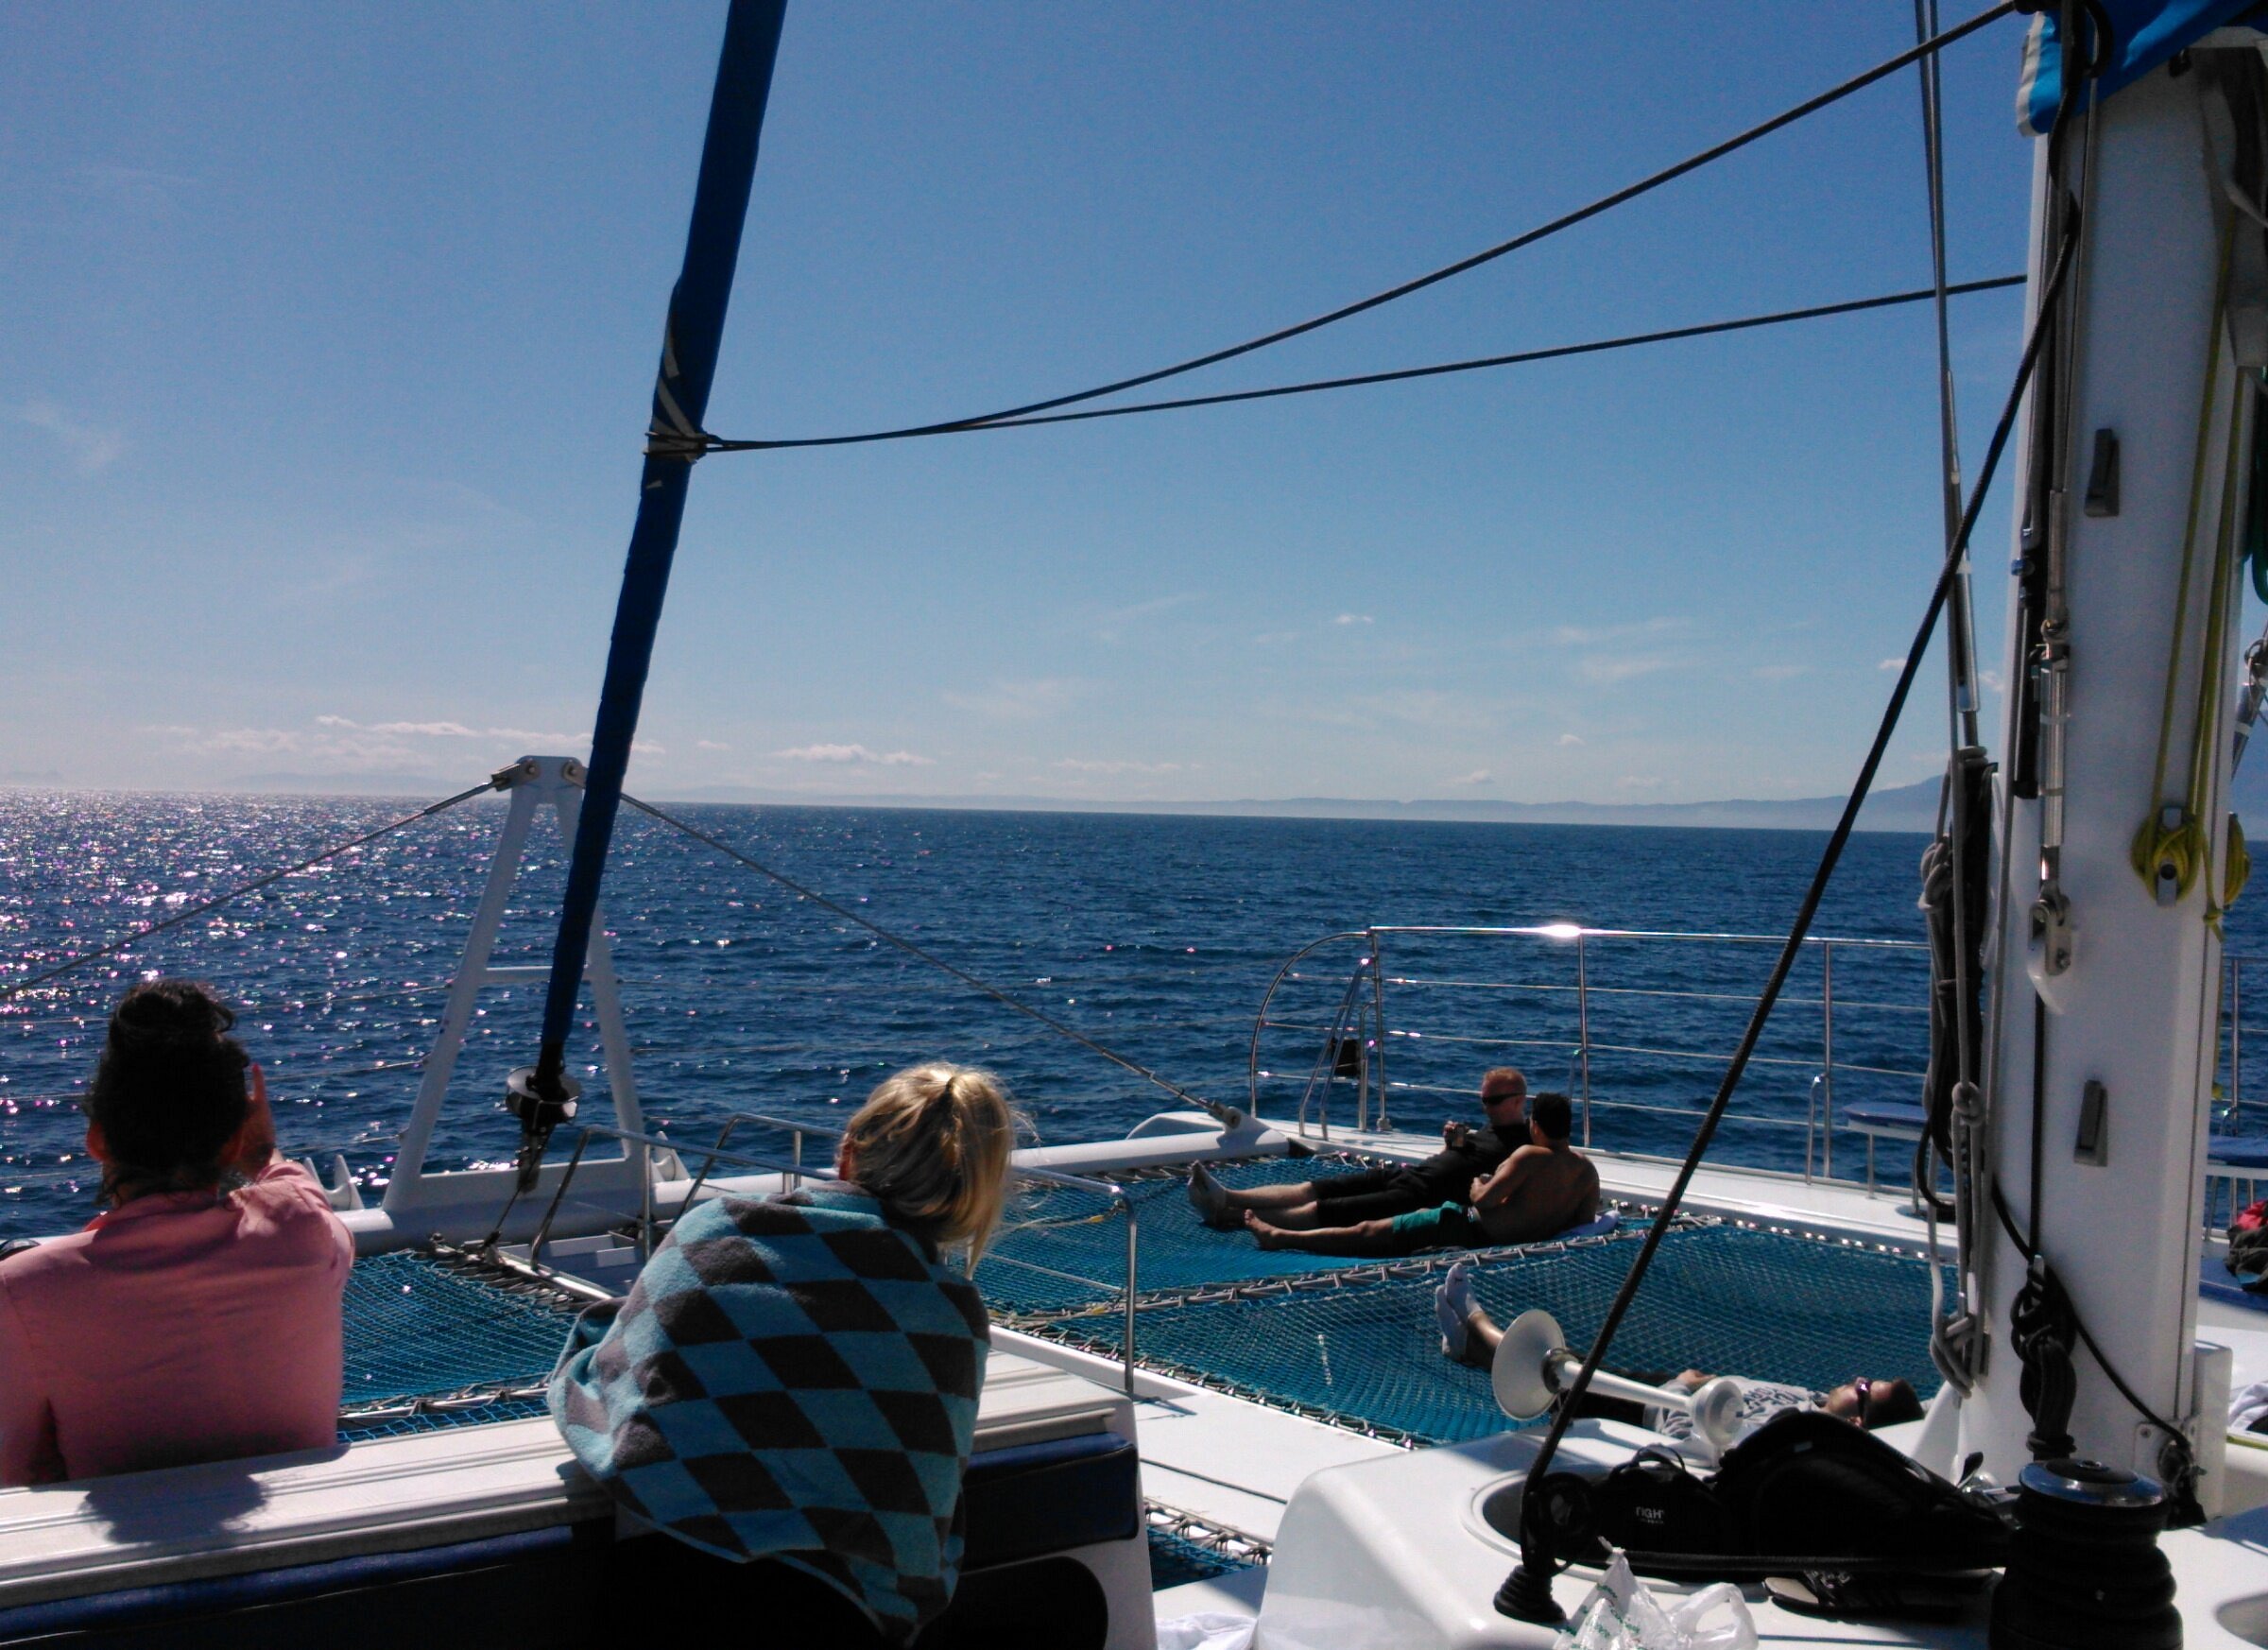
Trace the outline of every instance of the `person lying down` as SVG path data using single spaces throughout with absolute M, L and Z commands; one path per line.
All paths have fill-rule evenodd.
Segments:
M 1572 1104 L 1564 1092 L 1542 1091 L 1528 1106 L 1528 1140 L 1489 1174 L 1473 1179 L 1465 1198 L 1402 1214 L 1335 1227 L 1314 1226 L 1314 1209 L 1297 1209 L 1285 1212 L 1244 1209 L 1244 1224 L 1262 1248 L 1359 1257 L 1395 1257 L 1431 1248 L 1512 1245 L 1541 1241 L 1598 1218 L 1600 1181 L 1594 1165 L 1572 1145 Z
M 1872 1379 L 1862 1375 L 1824 1392 L 1735 1376 L 1743 1403 L 1730 1445 L 1749 1435 L 1778 1413 L 1790 1409 L 1814 1409 L 1869 1430 L 1923 1418 L 1923 1405 L 1911 1384 L 1900 1378 Z M 1503 1338 L 1502 1329 L 1473 1297 L 1471 1263 L 1461 1261 L 1452 1266 L 1433 1297 L 1444 1357 L 1486 1370 Z M 1692 1439 L 1695 1425 L 1692 1415 L 1671 1405 L 1655 1405 L 1586 1392 L 1576 1406 L 1576 1416 L 1634 1423 L 1678 1443 Z M 1715 1377 L 1691 1367 L 1681 1372 L 1615 1370 L 1625 1379 L 1692 1396 Z

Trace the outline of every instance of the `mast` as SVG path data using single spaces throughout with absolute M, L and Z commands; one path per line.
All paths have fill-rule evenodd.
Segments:
M 704 451 L 702 428 L 732 284 L 786 0 L 730 0 L 681 270 L 671 296 L 652 403 L 637 513 L 622 581 L 549 978 L 537 1065 L 514 1075 L 512 1102 L 524 1126 L 523 1177 L 529 1176 L 552 1126 L 572 1112 L 571 1090 L 563 1079 L 564 1058 L 607 857 L 694 464 Z
M 1989 1174 L 1969 1236 L 1977 1260 L 1963 1286 L 1987 1321 L 1982 1378 L 1960 1411 L 1956 1462 L 1976 1450 L 2003 1483 L 2035 1456 L 2076 1453 L 2178 1484 L 2196 1456 L 2209 1509 L 2226 1398 L 2195 1350 L 2199 1200 L 2218 1045 L 2222 911 L 2235 878 L 2226 801 L 2241 535 L 2259 367 L 2268 363 L 2262 224 L 2231 207 L 2229 188 L 2258 199 L 2262 71 L 2252 30 L 2226 29 L 2079 87 L 2035 160 L 2033 292 L 2075 215 L 2078 260 L 2020 452 L 1987 1079 Z M 2250 180 L 2231 176 L 2239 154 L 2255 156 Z

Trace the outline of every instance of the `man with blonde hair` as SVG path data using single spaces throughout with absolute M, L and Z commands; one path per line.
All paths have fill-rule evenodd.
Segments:
M 1523 1073 L 1508 1066 L 1487 1071 L 1480 1087 L 1480 1102 L 1488 1126 L 1478 1130 L 1458 1119 L 1442 1124 L 1443 1150 L 1423 1161 L 1328 1176 L 1303 1182 L 1233 1190 L 1224 1186 L 1200 1163 L 1192 1167 L 1189 1195 L 1201 1219 L 1218 1229 L 1237 1229 L 1249 1210 L 1274 1228 L 1290 1230 L 1347 1226 L 1405 1214 L 1465 1199 L 1475 1181 L 1489 1177 L 1530 1138 L 1526 1123 L 1527 1085 Z

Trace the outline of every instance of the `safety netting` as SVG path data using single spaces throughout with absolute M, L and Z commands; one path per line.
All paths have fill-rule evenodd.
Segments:
M 993 1311 L 1011 1317 L 1101 1306 L 1123 1299 L 1126 1268 L 1125 1219 L 1108 1199 L 1084 1188 L 1029 1184 L 1018 1188 L 1001 1229 L 980 1263 L 976 1281 Z M 1186 1171 L 1176 1169 L 1110 1177 L 1132 1202 L 1138 1231 L 1137 1289 L 1144 1295 L 1185 1291 L 1189 1288 L 1343 1269 L 1347 1258 L 1260 1249 L 1247 1232 L 1212 1230 L 1198 1220 L 1188 1200 Z M 1334 1153 L 1300 1158 L 1275 1157 L 1207 1164 L 1222 1184 L 1235 1189 L 1302 1182 L 1335 1173 L 1379 1165 L 1350 1155 Z
M 513 1419 L 546 1413 L 541 1390 L 558 1355 L 578 1305 L 571 1297 L 456 1259 L 406 1250 L 358 1261 L 351 1273 L 344 1298 L 345 1377 L 340 1434 L 344 1441 L 457 1425 Z
M 1149 1551 L 1153 1592 L 1266 1565 L 1271 1555 L 1270 1543 L 1189 1511 L 1144 1498 L 1143 1517 Z
M 1509 1425 L 1493 1404 L 1486 1372 L 1443 1357 L 1431 1298 L 1442 1266 L 1342 1266 L 1336 1272 L 1193 1291 L 1177 1300 L 1149 1298 L 1138 1315 L 1138 1355 L 1143 1365 L 1254 1399 L 1413 1443 L 1443 1443 L 1489 1435 Z M 1926 1397 L 1939 1383 L 1926 1351 L 1931 1293 L 1927 1259 L 1899 1250 L 1727 1224 L 1689 1226 L 1667 1234 L 1642 1289 L 1616 1337 L 1608 1366 L 1632 1372 L 1739 1374 L 1822 1390 L 1856 1376 L 1906 1378 Z M 1551 1311 L 1573 1349 L 1589 1348 L 1638 1250 L 1627 1236 L 1474 1255 L 1476 1298 L 1501 1324 L 1531 1307 Z M 1121 1323 L 1100 1312 L 1035 1325 L 1040 1332 L 1115 1352 Z

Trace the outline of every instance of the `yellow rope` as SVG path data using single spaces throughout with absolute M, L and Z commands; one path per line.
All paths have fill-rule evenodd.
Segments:
M 2130 859 L 2137 873 L 2154 891 L 2162 878 L 2173 881 L 2177 898 L 2186 897 L 2209 855 L 2209 842 L 2200 822 L 2202 799 L 2196 797 L 2196 752 L 2192 752 L 2191 794 L 2181 818 L 2170 827 L 2164 821 L 2167 778 L 2186 634 L 2187 605 L 2192 577 L 2210 428 L 2218 390 L 2222 322 L 2229 281 L 2234 217 L 2232 214 L 2222 232 L 2216 285 L 2207 330 L 2207 368 L 2199 410 L 2173 637 L 2167 666 L 2159 735 L 2148 814 L 2133 840 Z M 2223 515 L 2225 522 L 2229 502 L 2224 486 Z M 2213 652 L 2208 633 L 2207 652 Z
M 2240 405 L 2231 404 L 2215 557 L 2199 689 L 2194 714 L 2188 814 L 2204 838 L 2211 784 L 2221 749 L 2211 733 L 2225 697 L 2223 686 L 2229 623 L 2228 601 L 2233 590 L 2238 535 L 2236 503 L 2243 422 Z M 2208 882 L 2205 920 L 2217 931 L 2225 902 L 2217 901 Z M 2225 861 L 2223 895 L 2228 868 Z

